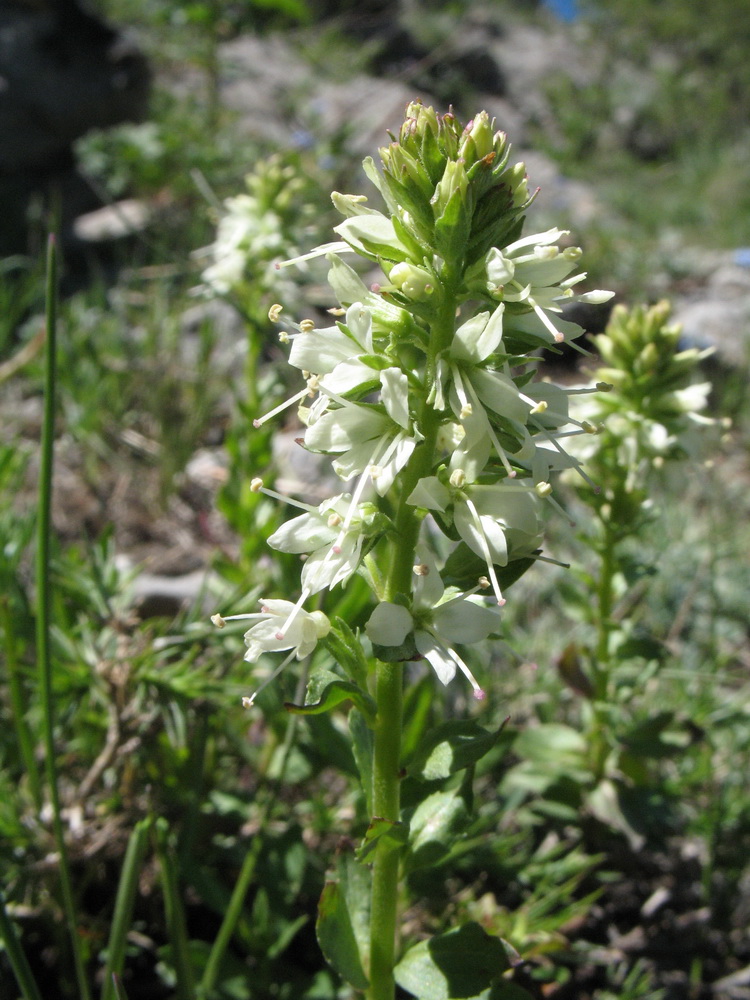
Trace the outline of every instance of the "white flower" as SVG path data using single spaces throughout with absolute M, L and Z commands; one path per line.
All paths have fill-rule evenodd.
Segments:
M 477 700 L 483 699 L 485 694 L 467 665 L 454 648 L 456 644 L 471 645 L 484 640 L 499 629 L 499 608 L 490 608 L 474 597 L 475 591 L 463 594 L 453 590 L 446 592 L 431 554 L 422 553 L 423 561 L 415 566 L 416 580 L 412 611 L 391 602 L 381 602 L 375 609 L 365 627 L 368 637 L 379 646 L 400 646 L 412 631 L 417 650 L 432 666 L 441 682 L 446 685 L 454 678 L 458 668 L 470 680 Z
M 366 472 L 372 478 L 377 492 L 382 496 L 390 489 L 398 472 L 406 465 L 414 449 L 423 436 L 412 424 L 408 410 L 408 381 L 406 375 L 397 368 L 388 368 L 380 373 L 382 406 L 370 404 L 357 404 L 329 392 L 325 393 L 340 405 L 335 409 L 328 409 L 307 427 L 304 439 L 305 444 L 310 450 L 338 456 L 333 465 L 335 472 L 344 480 Z
M 368 383 L 377 384 L 380 373 L 361 360 L 362 355 L 374 354 L 372 334 L 372 315 L 361 302 L 355 302 L 346 311 L 346 322 L 331 327 L 301 332 L 290 337 L 292 344 L 289 359 L 290 364 L 306 372 L 314 372 L 320 377 L 318 381 L 320 386 L 334 393 L 345 393 Z
M 268 545 L 280 551 L 294 553 L 309 553 L 302 570 L 302 588 L 309 594 L 346 582 L 358 567 L 364 535 L 363 513 L 371 509 L 370 505 L 364 508 L 360 507 L 350 494 L 341 494 L 320 504 L 318 508 L 285 522 L 268 538 Z
M 300 660 L 310 655 L 319 641 L 330 633 L 331 625 L 326 615 L 320 611 L 306 612 L 297 604 L 284 600 L 260 600 L 261 611 L 257 613 L 223 617 L 219 614 L 212 616 L 213 623 L 222 629 L 228 620 L 247 620 L 256 622 L 245 634 L 246 651 L 244 659 L 254 664 L 262 654 L 290 650 L 289 654 L 257 691 L 247 698 L 243 698 L 243 704 L 247 707 L 252 705 L 259 692 L 278 675 L 293 658 Z
M 444 513 L 451 511 L 454 524 L 460 536 L 470 549 L 485 560 L 489 579 L 499 606 L 505 603 L 494 568 L 494 564 L 506 566 L 511 555 L 515 557 L 531 554 L 539 545 L 541 538 L 541 525 L 538 508 L 538 498 L 533 485 L 527 482 L 502 482 L 490 485 L 467 482 L 463 470 L 457 469 L 451 475 L 451 489 L 434 476 L 422 478 L 407 499 L 407 503 Z

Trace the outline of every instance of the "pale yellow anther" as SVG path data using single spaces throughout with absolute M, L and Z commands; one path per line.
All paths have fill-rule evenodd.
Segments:
M 429 575 L 430 569 L 428 565 L 424 564 L 417 564 L 413 566 L 413 571 L 416 576 L 421 577 L 425 577 Z
M 283 310 L 283 306 L 278 303 L 274 303 L 270 308 L 268 312 L 268 317 L 270 321 L 274 323 L 278 321 Z
M 337 512 L 333 511 L 329 513 L 327 520 L 327 526 L 331 528 L 336 528 L 341 524 L 342 520 L 341 516 Z
M 224 628 L 226 623 L 222 616 L 218 613 L 211 616 L 211 620 L 214 625 L 219 628 Z
M 530 410 L 531 414 L 543 414 L 548 408 L 548 402 L 545 400 L 541 400 Z
M 315 327 L 315 322 L 311 319 L 303 319 L 300 323 L 300 331 L 303 333 L 308 333 L 313 331 Z
M 587 434 L 596 435 L 601 432 L 599 426 L 593 424 L 586 420 L 584 420 L 581 425 L 583 429 Z
M 463 487 L 466 481 L 466 475 L 463 469 L 458 469 L 454 470 L 449 479 L 450 485 L 459 489 Z
M 459 420 L 464 420 L 471 416 L 473 412 L 472 403 L 467 403 L 462 406 L 459 416 Z
M 290 338 L 288 332 L 284 331 L 281 331 L 278 336 L 279 343 L 285 344 L 289 343 Z
M 552 487 L 550 483 L 541 481 L 535 485 L 535 491 L 539 497 L 545 497 L 549 496 L 552 492 Z
M 250 488 L 251 492 L 257 493 L 261 491 L 263 486 L 263 481 L 260 477 L 256 477 L 251 480 Z
M 489 580 L 486 576 L 482 576 L 478 578 L 478 586 L 482 589 L 488 589 L 491 585 Z

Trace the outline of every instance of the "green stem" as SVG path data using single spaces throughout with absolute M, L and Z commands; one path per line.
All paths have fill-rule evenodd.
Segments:
M 51 235 L 49 240 L 46 294 L 46 328 L 44 406 L 41 446 L 38 513 L 37 518 L 36 584 L 37 592 L 36 638 L 40 693 L 43 719 L 43 741 L 45 753 L 45 769 L 52 810 L 52 826 L 59 858 L 59 874 L 63 908 L 73 955 L 79 1000 L 90 1000 L 90 993 L 77 926 L 77 919 L 63 826 L 57 777 L 50 646 L 51 602 L 50 568 L 52 483 L 56 376 L 56 323 L 57 263 L 55 238 Z
M 398 822 L 400 817 L 401 741 L 403 722 L 403 664 L 378 662 L 376 666 L 377 721 L 374 732 L 373 771 L 373 817 Z M 373 867 L 370 925 L 370 959 L 368 1000 L 393 1000 L 395 993 L 394 969 L 396 956 L 400 853 L 381 839 L 376 849 Z M 420 430 L 424 436 L 402 476 L 400 498 L 394 522 L 397 543 L 392 547 L 391 560 L 384 598 L 391 601 L 398 594 L 411 595 L 415 553 L 419 538 L 421 519 L 415 507 L 406 502 L 420 478 L 432 474 L 441 415 L 424 401 L 419 417 Z M 426 373 L 426 395 L 435 376 L 438 353 L 450 344 L 455 330 L 456 302 L 456 281 L 446 270 L 443 276 L 443 296 L 431 329 L 431 340 Z
M 376 698 L 378 711 L 374 739 L 373 787 L 373 816 L 397 822 L 400 814 L 400 761 L 402 718 L 402 664 L 378 663 L 376 669 Z M 397 931 L 397 911 L 399 872 L 399 853 L 381 842 L 376 851 L 372 876 L 372 895 L 370 925 L 370 981 L 369 1000 L 392 1000 L 395 990 L 393 974 Z

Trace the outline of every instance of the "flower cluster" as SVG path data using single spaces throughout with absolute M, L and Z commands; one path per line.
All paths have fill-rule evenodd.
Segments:
M 610 522 L 613 517 L 628 531 L 634 528 L 648 503 L 648 480 L 653 469 L 661 467 L 665 461 L 697 454 L 700 442 L 699 429 L 715 422 L 704 414 L 711 383 L 694 381 L 700 362 L 712 351 L 693 348 L 680 349 L 681 326 L 670 321 L 670 304 L 663 301 L 651 307 L 636 307 L 629 311 L 623 305 L 616 306 L 606 330 L 593 339 L 603 363 L 592 375 L 596 384 L 606 383 L 609 390 L 606 394 L 583 394 L 575 398 L 572 409 L 577 417 L 601 427 L 598 435 L 570 442 L 569 449 L 604 486 L 600 494 L 589 499 Z
M 288 401 L 255 421 L 259 424 L 288 405 L 297 404 L 305 449 L 331 457 L 335 473 L 351 487 L 331 500 L 287 522 L 269 541 L 279 551 L 306 554 L 300 598 L 268 640 L 266 650 L 285 648 L 310 595 L 343 583 L 357 570 L 370 581 L 377 605 L 365 629 L 379 658 L 428 660 L 444 684 L 460 669 L 481 695 L 481 689 L 454 646 L 474 644 L 497 632 L 504 569 L 517 560 L 533 561 L 541 544 L 540 504 L 550 493 L 550 473 L 579 465 L 560 442 L 595 430 L 588 422 L 571 422 L 566 390 L 533 380 L 534 351 L 576 340 L 582 329 L 560 318 L 563 304 L 573 301 L 605 301 L 610 292 L 577 293 L 579 248 L 564 245 L 568 234 L 557 230 L 522 236 L 524 213 L 531 201 L 523 164 L 510 164 L 507 139 L 482 111 L 464 128 L 454 116 L 412 103 L 398 137 L 380 151 L 382 170 L 366 159 L 365 171 L 386 202 L 385 214 L 368 206 L 365 197 L 333 193 L 333 204 L 345 218 L 334 230 L 340 238 L 288 263 L 324 256 L 330 264 L 329 281 L 338 302 L 334 324 L 320 328 L 312 321 L 286 322 L 280 305 L 270 315 L 284 326 L 280 340 L 290 345 L 289 361 L 303 374 L 304 386 Z M 351 252 L 380 267 L 383 279 L 368 288 L 343 256 Z M 245 637 L 254 655 L 262 641 L 256 624 Z M 373 572 L 365 557 L 374 559 L 383 572 Z

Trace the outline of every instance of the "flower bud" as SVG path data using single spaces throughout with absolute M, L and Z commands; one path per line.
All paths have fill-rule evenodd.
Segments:
M 427 298 L 435 291 L 434 278 L 428 271 L 413 264 L 403 262 L 394 266 L 389 275 L 390 281 L 410 299 L 419 301 Z

